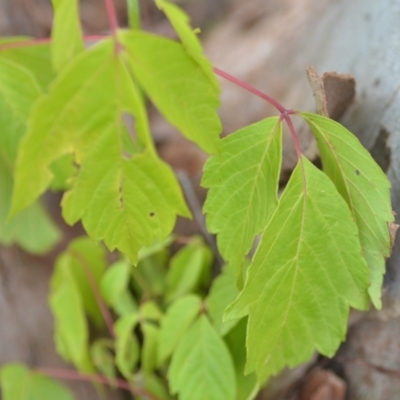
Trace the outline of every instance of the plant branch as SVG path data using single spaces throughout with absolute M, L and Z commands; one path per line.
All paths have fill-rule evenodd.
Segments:
M 116 11 L 114 5 L 113 0 L 104 0 L 105 2 L 106 10 L 109 22 L 110 28 L 111 29 L 113 38 L 114 38 L 115 48 L 116 51 L 119 51 L 120 45 L 117 38 L 118 21 Z
M 160 400 L 149 392 L 144 389 L 132 387 L 129 382 L 119 378 L 111 379 L 107 377 L 102 375 L 92 374 L 87 374 L 79 372 L 72 370 L 61 369 L 47 368 L 38 368 L 33 371 L 38 373 L 43 374 L 47 376 L 60 379 L 81 381 L 94 383 L 98 383 L 110 386 L 115 386 L 120 389 L 128 391 L 137 396 L 145 396 L 152 400 Z
M 289 111 L 281 104 L 273 98 L 262 92 L 250 85 L 231 75 L 215 67 L 213 67 L 214 72 L 218 75 L 224 78 L 241 87 L 251 93 L 263 99 L 272 105 L 282 114 Z
M 111 314 L 103 300 L 99 288 L 91 270 L 85 258 L 78 252 L 73 250 L 69 250 L 69 253 L 78 260 L 81 264 L 84 270 L 86 276 L 90 285 L 94 296 L 98 305 L 111 337 L 115 340 L 116 336 L 113 325 L 115 325 Z

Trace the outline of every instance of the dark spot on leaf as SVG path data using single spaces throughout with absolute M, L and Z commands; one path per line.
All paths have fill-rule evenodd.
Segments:
M 356 175 L 360 175 L 360 172 L 357 168 L 355 171 Z
M 149 215 L 150 217 L 154 217 L 155 216 L 155 212 L 150 212 Z
M 132 155 L 133 154 L 128 153 L 130 152 L 125 151 L 124 150 L 122 154 L 124 158 L 128 160 L 131 159 Z

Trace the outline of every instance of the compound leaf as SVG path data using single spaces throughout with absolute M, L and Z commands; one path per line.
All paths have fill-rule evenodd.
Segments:
M 74 57 L 84 50 L 84 46 L 79 17 L 79 4 L 78 0 L 52 0 L 54 11 L 54 16 L 52 30 L 52 60 L 55 71 L 58 71 L 65 67 Z
M 368 152 L 360 143 L 356 137 L 340 124 L 327 118 L 315 114 L 301 113 L 310 126 L 317 140 L 325 173 L 329 176 L 339 192 L 346 201 L 351 211 L 354 220 L 357 225 L 363 253 L 370 271 L 371 286 L 369 292 L 375 307 L 381 308 L 381 288 L 385 271 L 385 257 L 389 257 L 391 244 L 388 223 L 394 220 L 390 199 L 390 182 L 384 173 Z
M 219 135 L 221 131 L 221 124 L 216 110 L 219 106 L 219 98 L 214 86 L 210 85 L 210 80 L 199 65 L 186 53 L 182 45 L 173 41 L 143 32 L 135 31 L 124 31 L 118 35 L 125 48 L 129 63 L 134 75 L 147 94 L 168 121 L 179 129 L 181 133 L 198 145 L 208 153 L 216 153 L 219 142 Z
M 362 256 L 357 229 L 347 205 L 328 177 L 303 157 L 296 167 L 273 215 L 264 232 L 248 273 L 244 288 L 235 301 L 228 308 L 226 314 L 227 318 L 237 318 L 249 314 L 247 341 L 248 358 L 246 366 L 247 373 L 255 370 L 261 381 L 269 376 L 278 372 L 286 365 L 293 366 L 307 360 L 315 349 L 327 356 L 332 356 L 345 336 L 349 306 L 359 309 L 369 308 L 368 296 L 369 276 L 366 263 Z
M 235 400 L 236 385 L 234 367 L 230 354 L 224 342 L 216 332 L 209 322 L 205 315 L 201 315 L 184 334 L 178 346 L 174 352 L 168 374 L 169 381 L 172 394 L 179 394 L 179 400 L 201 400 L 205 399 L 212 400 Z
M 47 377 L 31 371 L 23 365 L 14 363 L 16 364 L 8 364 L 2 367 L 0 371 L 0 383 L 2 390 L 3 400 L 74 400 L 74 397 L 68 388 L 61 384 Z
M 117 248 L 128 255 L 133 264 L 137 262 L 139 249 L 158 239 L 164 239 L 172 231 L 177 215 L 190 216 L 177 181 L 171 169 L 156 156 L 150 137 L 147 118 L 142 100 L 122 60 L 115 56 L 112 41 L 106 40 L 77 57 L 64 68 L 52 86 L 49 93 L 37 101 L 32 114 L 27 135 L 23 138 L 17 161 L 15 190 L 13 198 L 12 215 L 21 210 L 29 204 L 48 187 L 53 177 L 48 167 L 65 154 L 74 153 L 75 161 L 80 167 L 71 188 L 63 198 L 63 216 L 71 225 L 81 219 L 89 235 L 97 240 L 103 240 L 111 250 Z M 135 117 L 136 125 L 137 143 L 133 143 L 121 118 L 124 113 L 130 113 Z
M 199 313 L 201 309 L 201 300 L 198 296 L 192 295 L 188 295 L 180 298 L 174 302 L 169 306 L 165 315 L 161 321 L 161 326 L 158 338 L 159 338 L 158 351 L 158 364 L 161 365 L 172 353 L 175 347 L 181 339 L 183 335 L 193 321 Z
M 207 199 L 204 208 L 207 218 L 207 225 L 210 232 L 217 234 L 218 247 L 225 260 L 229 262 L 234 269 L 238 270 L 241 263 L 251 248 L 256 235 L 261 233 L 276 207 L 277 201 L 278 182 L 282 155 L 281 143 L 282 127 L 278 117 L 269 118 L 246 127 L 224 138 L 221 144 L 220 153 L 210 158 L 205 165 L 202 185 L 209 189 Z

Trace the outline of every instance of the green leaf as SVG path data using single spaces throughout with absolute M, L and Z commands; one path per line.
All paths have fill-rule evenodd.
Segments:
M 115 263 L 108 268 L 102 277 L 100 284 L 101 293 L 107 305 L 113 308 L 120 316 L 133 313 L 137 311 L 137 305 L 133 297 L 129 291 L 129 285 L 131 269 L 131 265 L 126 260 L 122 260 Z
M 106 268 L 105 259 L 105 252 L 103 247 L 86 237 L 82 237 L 72 240 L 64 254 L 63 264 L 65 269 L 67 263 L 70 272 L 79 291 L 83 306 L 87 314 L 91 317 L 98 327 L 104 326 L 104 320 L 96 296 L 100 297 L 100 281 Z
M 63 156 L 59 159 L 54 162 L 51 166 L 51 170 L 54 175 L 54 177 L 50 185 L 50 189 L 53 191 L 65 191 L 71 188 L 71 178 L 77 173 L 77 169 L 74 163 L 73 156 L 70 154 L 68 154 Z
M 168 288 L 166 293 L 167 301 L 171 301 L 198 288 L 204 271 L 210 271 L 212 262 L 212 253 L 210 249 L 202 243 L 203 242 L 196 237 L 193 241 L 184 247 L 172 257 L 170 264 L 170 268 L 167 275 Z
M 51 220 L 42 206 L 37 202 L 33 204 L 21 214 L 11 220 L 6 221 L 10 209 L 13 184 L 12 171 L 20 139 L 24 135 L 29 114 L 32 106 L 41 93 L 41 89 L 34 74 L 22 65 L 6 57 L 0 51 L 0 126 L 2 127 L 0 137 L 0 240 L 4 245 L 18 244 L 26 251 L 37 254 L 43 254 L 50 250 L 61 238 L 61 233 L 57 227 Z
M 52 60 L 55 71 L 58 71 L 64 68 L 75 56 L 84 51 L 84 46 L 79 17 L 79 2 L 76 0 L 52 0 L 52 4 L 54 9 L 54 14 L 51 39 L 52 38 Z
M 198 296 L 192 295 L 188 295 L 178 299 L 169 306 L 165 315 L 161 321 L 161 326 L 159 335 L 158 354 L 158 364 L 162 365 L 173 352 L 175 347 L 181 339 L 185 332 L 201 310 L 201 300 Z
M 140 298 L 149 298 L 165 296 L 166 284 L 167 264 L 170 258 L 170 251 L 166 248 L 140 260 L 136 268 L 133 269 L 132 274 L 133 278 L 132 283 Z M 139 256 L 140 258 L 140 251 Z
M 128 19 L 130 28 L 135 29 L 140 29 L 140 24 L 141 26 L 140 19 L 140 1 L 138 0 L 127 0 L 128 12 Z
M 371 285 L 369 293 L 376 308 L 381 308 L 381 290 L 385 268 L 385 257 L 389 257 L 391 244 L 388 223 L 394 221 L 390 199 L 390 183 L 386 176 L 367 151 L 360 143 L 357 138 L 341 125 L 336 122 L 324 117 L 312 114 L 302 113 L 302 115 L 310 126 L 317 140 L 323 165 L 323 170 L 330 178 L 350 208 L 354 220 L 357 225 L 362 248 L 363 255 L 367 262 L 370 272 Z
M 173 355 L 171 364 L 168 373 L 170 387 L 172 394 L 179 394 L 179 400 L 231 400 L 235 399 L 236 386 L 235 375 L 232 359 L 225 344 L 210 324 L 206 316 L 202 314 L 196 322 L 192 324 L 189 330 L 185 332 L 176 350 Z
M 55 75 L 51 63 L 50 45 L 47 43 L 40 44 L 35 42 L 35 46 L 22 46 L 21 43 L 28 42 L 34 39 L 33 38 L 20 36 L 22 37 L 16 37 L 0 38 L 0 58 L 1 62 L 5 59 L 9 60 L 29 70 L 35 77 L 42 90 L 44 90 L 54 78 Z
M 34 75 L 24 66 L 6 58 L 2 57 L 0 52 L 0 124 L 1 128 L 0 141 L 0 151 L 9 163 L 14 163 L 16 156 L 19 142 L 26 129 L 26 125 L 32 105 L 41 94 L 41 89 Z
M 171 235 L 164 240 L 160 241 L 156 241 L 150 245 L 151 246 L 141 248 L 139 252 L 139 261 L 142 261 L 147 258 L 153 255 L 162 251 L 167 248 L 173 243 L 174 239 L 174 235 Z
M 246 347 L 248 351 L 246 374 L 255 370 L 261 381 L 276 373 L 286 366 L 292 367 L 307 360 L 316 349 L 322 354 L 331 357 L 345 337 L 349 306 L 359 309 L 367 309 L 369 305 L 367 289 L 369 284 L 368 268 L 362 256 L 357 229 L 347 205 L 328 177 L 303 157 L 296 167 L 273 215 L 265 230 L 248 272 L 245 287 L 233 304 L 227 308 L 226 318 L 238 318 L 248 314 L 249 318 Z
M 49 302 L 51 310 L 55 320 L 54 334 L 57 352 L 67 361 L 71 361 L 75 365 L 77 369 L 83 372 L 93 372 L 93 368 L 90 361 L 88 348 L 89 342 L 89 335 L 88 326 L 85 314 L 84 306 L 78 284 L 76 282 L 70 256 L 67 254 L 62 254 L 57 260 L 50 284 L 50 291 Z
M 130 380 L 133 376 L 134 370 L 139 358 L 139 345 L 133 331 L 138 322 L 138 316 L 136 312 L 131 314 L 127 314 L 117 320 L 114 326 L 116 335 L 115 349 L 116 351 L 116 364 L 121 373 L 126 379 Z
M 259 384 L 256 376 L 254 372 L 247 375 L 244 374 L 244 370 L 246 361 L 246 346 L 245 348 L 246 334 L 247 318 L 243 318 L 239 322 L 224 338 L 234 362 L 237 386 L 237 392 L 235 400 L 251 400 L 255 398 L 259 390 Z
M 3 400 L 72 400 L 75 398 L 67 387 L 49 378 L 30 371 L 28 368 L 20 364 L 7 364 L 0 369 L 0 383 L 2 390 Z
M 140 305 L 139 312 L 139 316 L 140 320 L 145 320 L 158 321 L 162 318 L 163 314 L 156 302 L 152 300 L 149 300 L 144 302 Z
M 141 322 L 141 328 L 144 339 L 141 356 L 141 369 L 145 374 L 149 374 L 156 368 L 157 364 L 157 360 L 158 340 L 159 330 L 154 324 L 147 322 Z
M 194 142 L 208 153 L 216 153 L 219 142 L 219 135 L 221 131 L 221 124 L 216 110 L 219 106 L 219 100 L 217 92 L 202 68 L 186 53 L 182 45 L 170 40 L 142 32 L 134 31 L 120 31 L 119 38 L 125 49 L 129 63 L 134 75 L 149 97 L 168 121 L 179 129 L 181 133 Z
M 131 262 L 136 263 L 139 249 L 169 235 L 174 225 L 177 215 L 190 216 L 177 181 L 171 169 L 155 155 L 148 128 L 147 116 L 140 96 L 122 60 L 115 56 L 112 40 L 106 40 L 77 57 L 63 69 L 47 94 L 37 101 L 33 110 L 27 135 L 22 139 L 16 170 L 16 181 L 11 212 L 12 216 L 29 204 L 48 187 L 53 178 L 48 166 L 64 155 L 73 152 L 77 163 L 80 167 L 71 189 L 63 198 L 63 216 L 71 225 L 81 219 L 86 230 L 96 240 L 104 240 L 110 250 L 117 248 L 129 256 Z M 137 137 L 142 153 L 126 153 L 135 146 L 126 146 L 127 129 L 120 119 L 125 112 L 135 116 Z
M 190 20 L 187 14 L 182 11 L 178 6 L 165 0 L 156 0 L 156 3 L 159 8 L 163 10 L 173 27 L 179 36 L 187 53 L 193 58 L 202 69 L 205 74 L 215 88 L 217 95 L 220 91 L 219 84 L 213 72 L 212 66 L 209 60 L 204 56 L 202 47 L 196 33 L 189 24 Z
M 101 338 L 94 341 L 90 348 L 90 353 L 93 364 L 96 368 L 102 375 L 106 376 L 111 379 L 116 379 L 116 371 L 113 350 L 114 352 L 114 345 L 113 341 L 109 339 L 105 339 Z
M 225 310 L 229 304 L 233 302 L 239 293 L 236 283 L 237 279 L 231 269 L 232 268 L 224 268 L 224 272 L 213 280 L 209 294 L 206 299 L 207 310 L 214 324 L 216 331 L 222 336 L 226 335 L 238 322 L 238 320 L 223 321 L 222 318 Z
M 148 373 L 144 374 L 140 372 L 135 375 L 134 381 L 134 385 L 144 387 L 147 393 L 151 393 L 156 399 L 163 400 L 174 400 L 169 394 L 166 386 L 166 382 L 155 373 Z M 136 396 L 138 400 L 148 400 L 150 397 L 146 394 Z
M 10 221 L 6 220 L 10 209 L 13 183 L 11 172 L 11 167 L 5 162 L 0 153 L 0 242 L 7 246 L 11 245 L 15 243 L 27 252 L 35 254 L 46 254 L 61 238 L 61 233 L 42 206 L 38 200 Z
M 207 218 L 207 225 L 210 232 L 217 234 L 218 247 L 222 255 L 238 273 L 245 256 L 251 249 L 256 235 L 262 232 L 275 209 L 277 204 L 278 183 L 282 156 L 282 125 L 278 117 L 266 119 L 244 128 L 228 136 L 222 140 L 220 154 L 210 158 L 205 165 L 202 185 L 210 189 L 204 207 Z

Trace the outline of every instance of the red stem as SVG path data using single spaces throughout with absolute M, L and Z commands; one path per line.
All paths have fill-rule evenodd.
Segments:
M 104 0 L 107 14 L 111 31 L 112 31 L 112 36 L 114 37 L 115 47 L 117 50 L 119 46 L 119 44 L 117 38 L 118 21 L 116 11 L 113 2 L 113 0 Z
M 114 380 L 102 375 L 87 374 L 71 370 L 60 369 L 46 368 L 39 368 L 34 371 L 36 372 L 51 377 L 60 379 L 82 381 L 95 383 L 99 383 L 110 386 L 115 386 L 120 389 L 125 390 L 130 392 L 134 395 L 141 396 L 146 396 L 152 400 L 157 400 L 159 399 L 144 389 L 132 387 L 128 382 L 122 379 L 115 378 Z
M 80 262 L 82 266 L 98 305 L 111 337 L 114 339 L 117 338 L 113 327 L 114 323 L 112 316 L 102 298 L 99 288 L 91 270 L 85 258 L 79 253 L 73 250 L 69 250 L 70 254 L 74 257 Z
M 287 124 L 293 140 L 297 155 L 298 159 L 301 160 L 302 153 L 301 150 L 300 145 L 295 129 L 291 120 L 290 116 L 297 113 L 293 110 L 289 110 L 284 107 L 281 103 L 250 85 L 227 73 L 215 67 L 213 67 L 214 72 L 218 75 L 224 78 L 241 87 L 251 93 L 265 100 L 276 108 L 280 112 L 280 116 L 281 120 L 285 120 Z
M 213 69 L 216 74 L 230 81 L 248 91 L 265 100 L 275 107 L 281 114 L 288 112 L 280 103 L 271 97 L 248 84 L 229 74 L 215 67 Z

